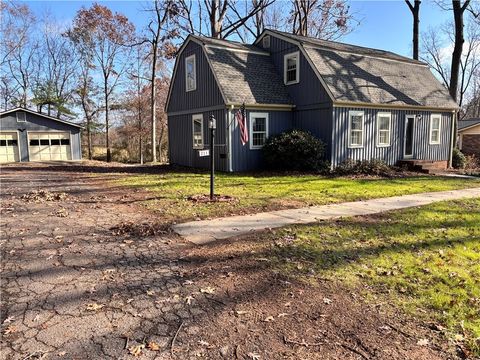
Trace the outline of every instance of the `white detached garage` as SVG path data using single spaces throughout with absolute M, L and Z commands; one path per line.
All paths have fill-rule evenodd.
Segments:
M 1 113 L 0 124 L 0 163 L 34 161 L 58 161 L 81 160 L 81 126 L 77 124 L 61 119 L 56 118 L 27 109 L 18 108 L 7 111 Z

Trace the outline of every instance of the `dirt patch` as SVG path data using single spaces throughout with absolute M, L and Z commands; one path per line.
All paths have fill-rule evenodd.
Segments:
M 190 196 L 186 199 L 194 203 L 215 203 L 220 202 L 231 203 L 236 202 L 239 200 L 234 197 L 226 195 L 221 195 L 215 194 L 212 200 L 209 195 L 203 195 L 205 194 L 201 195 L 198 195 Z
M 192 249 L 182 260 L 187 262 L 185 278 L 200 278 L 195 287 L 213 289 L 204 308 L 206 314 L 198 329 L 193 325 L 194 337 L 187 336 L 193 327 L 186 327 L 184 335 L 180 337 L 182 344 L 178 351 L 185 351 L 185 347 L 197 349 L 199 355 L 209 358 L 242 359 L 387 359 L 444 359 L 453 355 L 438 331 L 433 331 L 426 325 L 406 317 L 387 304 L 365 302 L 360 295 L 361 289 L 352 289 L 340 283 L 321 279 L 321 274 L 307 284 L 275 272 L 269 259 L 265 255 L 269 250 L 270 244 L 259 244 L 254 236 L 241 240 L 227 241 L 220 244 Z M 284 238 L 285 243 L 292 242 L 295 238 Z M 199 339 L 208 346 L 199 346 Z

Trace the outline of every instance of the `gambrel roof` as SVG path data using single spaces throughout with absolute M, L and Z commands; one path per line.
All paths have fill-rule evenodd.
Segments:
M 257 43 L 267 34 L 280 37 L 298 45 L 314 67 L 320 79 L 329 92 L 334 103 L 343 103 L 364 105 L 409 106 L 433 108 L 455 109 L 459 107 L 449 94 L 448 90 L 434 77 L 427 64 L 391 52 L 329 41 L 310 38 L 272 30 L 265 30 L 256 42 Z
M 199 42 L 204 46 L 206 55 L 217 80 L 219 86 L 227 104 L 280 104 L 291 105 L 292 101 L 283 83 L 282 77 L 277 72 L 268 52 L 254 45 L 241 44 L 237 42 L 194 36 L 190 36 Z

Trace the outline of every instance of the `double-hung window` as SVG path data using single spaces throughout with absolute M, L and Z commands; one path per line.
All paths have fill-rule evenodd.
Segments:
M 349 111 L 349 147 L 356 148 L 363 147 L 364 133 L 364 111 Z
M 265 142 L 268 137 L 268 113 L 250 113 L 250 149 L 257 149 L 262 148 Z
M 377 113 L 377 146 L 381 147 L 385 147 L 390 146 L 391 138 L 391 113 Z
M 440 144 L 440 140 L 441 120 L 441 115 L 439 114 L 432 114 L 430 120 L 430 133 L 429 140 L 430 144 Z
M 299 52 L 294 52 L 296 53 L 291 53 L 284 56 L 284 82 L 286 85 L 298 83 L 299 81 Z
M 203 149 L 204 145 L 203 128 L 203 115 L 201 114 L 196 114 L 198 115 L 193 115 L 192 120 L 193 149 Z
M 191 56 L 186 57 L 185 62 L 186 85 L 186 92 L 196 90 L 196 62 L 195 55 L 191 55 Z

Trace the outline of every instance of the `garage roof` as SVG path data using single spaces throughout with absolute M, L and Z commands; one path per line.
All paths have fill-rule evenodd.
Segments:
M 11 109 L 0 113 L 0 116 L 6 115 L 10 113 L 13 113 L 19 111 L 23 111 L 29 113 L 49 119 L 55 121 L 69 125 L 80 128 L 84 127 L 80 125 L 72 122 L 60 119 L 46 115 L 42 113 L 25 108 L 18 107 L 18 108 Z

